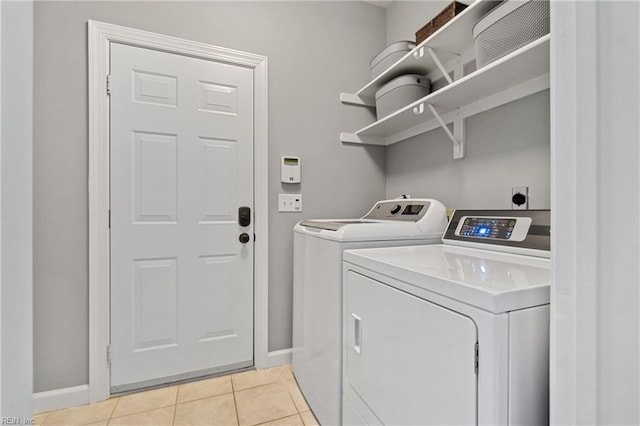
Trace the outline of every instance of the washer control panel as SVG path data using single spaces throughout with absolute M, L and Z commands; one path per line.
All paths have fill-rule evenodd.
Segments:
M 430 201 L 411 199 L 400 199 L 396 200 L 387 200 L 378 202 L 362 219 L 365 220 L 390 220 L 409 221 L 418 222 L 426 213 L 430 206 Z
M 532 221 L 530 217 L 501 217 L 479 216 L 463 216 L 458 223 L 455 233 L 455 236 L 484 239 L 493 239 L 511 241 L 523 241 L 527 235 Z

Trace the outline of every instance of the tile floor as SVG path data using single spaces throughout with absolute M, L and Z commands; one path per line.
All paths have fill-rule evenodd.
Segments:
M 120 425 L 151 425 L 155 426 L 174 425 L 284 425 L 306 426 L 318 424 L 305 401 L 295 381 L 290 365 L 258 371 L 250 371 L 112 398 L 108 400 L 89 405 L 34 415 L 35 425 L 89 425 L 93 426 Z

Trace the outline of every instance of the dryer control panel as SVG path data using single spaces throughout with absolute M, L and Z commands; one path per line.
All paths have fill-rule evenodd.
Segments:
M 507 252 L 532 255 L 544 257 L 550 257 L 550 210 L 526 210 L 522 211 L 506 210 L 456 210 L 451 219 L 442 240 L 446 244 L 468 246 Z
M 527 235 L 532 221 L 530 217 L 497 217 L 475 216 L 466 216 L 461 218 L 456 229 L 455 234 L 457 236 L 482 239 L 488 239 L 510 241 L 523 241 Z

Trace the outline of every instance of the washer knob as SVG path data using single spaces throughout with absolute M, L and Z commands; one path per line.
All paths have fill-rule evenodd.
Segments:
M 394 215 L 401 211 L 401 206 L 397 204 L 393 206 L 392 206 L 390 210 L 390 213 Z

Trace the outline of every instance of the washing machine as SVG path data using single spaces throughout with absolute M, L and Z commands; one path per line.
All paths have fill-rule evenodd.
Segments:
M 367 214 L 357 220 L 305 220 L 297 224 L 294 229 L 293 349 L 292 357 L 293 371 L 300 388 L 311 409 L 320 423 L 324 425 L 340 425 L 342 417 L 341 384 L 342 370 L 341 357 L 342 327 L 341 323 L 342 304 L 342 272 L 343 250 L 370 247 L 401 246 L 438 243 L 447 224 L 446 210 L 443 204 L 434 199 L 397 199 L 377 202 Z
M 549 380 L 550 222 L 550 211 L 457 210 L 453 215 L 440 244 L 420 246 L 349 250 L 344 253 L 343 318 L 343 424 L 348 425 L 378 424 L 395 425 L 541 425 L 549 423 Z

